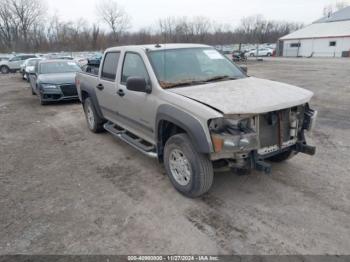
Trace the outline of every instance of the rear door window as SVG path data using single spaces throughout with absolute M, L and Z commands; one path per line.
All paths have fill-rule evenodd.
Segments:
M 105 58 L 104 60 L 101 74 L 101 78 L 111 81 L 115 81 L 118 63 L 120 55 L 120 53 L 118 52 L 108 52 L 110 53 L 106 53 Z

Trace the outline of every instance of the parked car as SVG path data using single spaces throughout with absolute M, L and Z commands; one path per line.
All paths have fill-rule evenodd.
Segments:
M 273 49 L 267 48 L 261 48 L 253 50 L 252 50 L 247 53 L 247 56 L 272 56 L 274 51 Z
M 99 69 L 102 57 L 92 57 L 87 60 L 87 64 L 82 67 L 83 71 L 88 72 L 86 73 L 96 74 L 97 76 Z
M 284 161 L 299 152 L 311 155 L 315 154 L 315 147 L 307 145 L 304 134 L 305 130 L 311 130 L 315 121 L 316 113 L 308 104 L 313 94 L 309 91 L 295 86 L 248 76 L 225 56 L 209 46 L 189 44 L 174 44 L 160 45 L 114 47 L 105 51 L 98 76 L 82 72 L 77 73 L 76 80 L 79 97 L 83 105 L 88 127 L 92 132 L 100 132 L 104 129 L 149 156 L 155 158 L 164 163 L 166 172 L 175 188 L 187 197 L 198 197 L 210 189 L 213 179 L 213 167 L 225 166 L 241 170 L 255 169 L 267 172 L 271 172 L 271 165 L 264 160 Z
M 30 58 L 34 58 L 37 56 L 33 55 L 17 55 L 7 60 L 9 61 L 0 61 L 0 72 L 4 74 L 6 74 L 10 72 L 15 72 L 19 70 L 24 61 Z
M 41 105 L 44 105 L 56 101 L 70 100 L 74 100 L 78 99 L 77 91 L 75 83 L 75 77 L 76 73 L 81 71 L 80 67 L 73 61 L 59 60 L 42 60 L 36 64 L 34 72 L 30 74 L 30 83 L 33 96 L 34 95 L 38 95 Z
M 41 58 L 32 58 L 25 60 L 25 61 L 21 66 L 22 79 L 25 80 L 27 80 L 29 83 L 29 74 L 34 72 L 35 68 L 35 64 L 43 59 Z
M 8 57 L 0 57 L 0 61 L 7 61 L 11 58 Z
M 233 51 L 232 56 L 232 60 L 235 62 L 246 61 L 247 59 L 246 55 L 245 53 L 247 52 L 237 50 L 235 51 Z

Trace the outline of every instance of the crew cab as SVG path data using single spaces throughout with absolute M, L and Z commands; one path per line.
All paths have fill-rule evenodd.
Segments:
M 226 166 L 236 170 L 246 170 L 257 169 L 267 173 L 271 172 L 271 163 L 265 160 L 283 161 L 300 152 L 311 155 L 315 154 L 315 147 L 307 145 L 304 132 L 313 128 L 317 112 L 311 109 L 309 103 L 313 93 L 305 89 L 282 83 L 247 76 L 245 72 L 223 55 L 210 46 L 190 44 L 159 44 L 153 45 L 114 47 L 105 51 L 98 74 L 83 72 L 77 73 L 76 82 L 79 97 L 83 105 L 88 127 L 93 133 L 105 130 L 149 156 L 156 158 L 164 164 L 166 172 L 175 188 L 187 197 L 198 197 L 209 190 L 213 181 L 214 168 Z

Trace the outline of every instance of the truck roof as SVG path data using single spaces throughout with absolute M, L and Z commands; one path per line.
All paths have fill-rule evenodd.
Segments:
M 175 43 L 177 44 L 171 43 L 162 44 L 158 44 L 140 45 L 132 45 L 126 46 L 112 47 L 107 49 L 106 51 L 114 51 L 126 49 L 138 49 L 154 51 L 159 50 L 179 49 L 184 48 L 203 48 L 207 47 L 212 48 L 211 46 L 200 44 L 195 44 Z

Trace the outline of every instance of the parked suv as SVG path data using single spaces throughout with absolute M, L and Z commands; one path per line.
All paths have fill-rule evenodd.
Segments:
M 8 60 L 0 61 L 0 71 L 2 74 L 6 74 L 10 72 L 15 72 L 19 70 L 24 61 L 30 58 L 34 58 L 37 56 L 33 55 L 16 55 Z
M 168 44 L 163 45 L 130 46 L 110 48 L 105 53 L 100 66 L 98 75 L 81 72 L 77 73 L 76 82 L 79 97 L 83 105 L 88 127 L 92 132 L 107 131 L 149 156 L 154 157 L 164 164 L 166 172 L 175 188 L 187 197 L 197 197 L 208 191 L 212 185 L 214 168 L 226 166 L 238 170 L 257 169 L 269 173 L 272 165 L 264 160 L 283 161 L 300 152 L 311 155 L 315 154 L 315 147 L 307 145 L 303 131 L 311 130 L 317 113 L 310 108 L 308 103 L 313 95 L 310 91 L 290 85 L 248 76 L 237 66 L 226 57 L 209 46 L 188 44 Z

